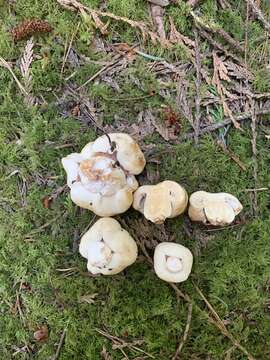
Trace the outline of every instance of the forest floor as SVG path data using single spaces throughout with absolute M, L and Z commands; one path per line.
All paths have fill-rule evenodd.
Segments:
M 76 0 L 0 0 L 0 248 L 0 359 L 106 359 L 211 360 L 270 359 L 270 234 L 269 203 L 270 127 L 270 5 L 268 0 L 226 0 L 176 1 L 152 0 L 162 6 L 142 0 L 82 0 L 84 7 Z M 78 152 L 85 144 L 106 132 L 128 132 L 139 143 L 147 159 L 146 169 L 138 178 L 140 184 L 154 183 L 167 179 L 178 181 L 191 193 L 198 190 L 233 193 L 245 207 L 233 224 L 224 228 L 213 228 L 191 223 L 186 215 L 167 221 L 164 225 L 154 226 L 132 209 L 118 218 L 136 238 L 141 249 L 138 261 L 119 275 L 111 277 L 91 277 L 86 270 L 86 261 L 78 254 L 78 243 L 81 235 L 95 219 L 91 212 L 77 208 L 70 199 L 60 158 L 72 152 Z M 156 277 L 149 262 L 154 246 L 160 241 L 174 241 L 189 247 L 195 255 L 191 278 L 177 286 L 165 283 Z

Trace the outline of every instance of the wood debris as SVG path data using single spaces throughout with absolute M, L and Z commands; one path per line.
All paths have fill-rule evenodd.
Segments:
M 52 26 L 46 21 L 45 21 L 38 19 L 33 19 L 31 20 L 26 20 L 21 23 L 15 27 L 11 30 L 11 34 L 14 41 L 19 41 L 30 37 L 36 34 L 44 33 L 48 33 L 52 31 Z

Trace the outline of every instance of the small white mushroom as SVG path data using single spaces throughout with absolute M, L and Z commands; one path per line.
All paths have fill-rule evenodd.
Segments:
M 67 175 L 67 183 L 69 187 L 72 201 L 79 206 L 90 210 L 100 216 L 111 216 L 125 212 L 131 206 L 133 199 L 133 192 L 139 187 L 134 175 L 140 174 L 145 165 L 145 159 L 143 154 L 138 145 L 129 135 L 120 133 L 114 133 L 99 137 L 93 142 L 87 144 L 80 153 L 73 153 L 62 159 L 62 163 Z
M 87 265 L 88 271 L 94 274 L 112 275 L 117 274 L 136 261 L 138 251 L 136 243 L 126 230 L 124 230 L 116 220 L 112 218 L 100 218 L 83 236 L 80 243 L 79 251 L 82 256 L 88 260 Z
M 235 218 L 235 216 L 239 214 L 243 208 L 243 207 L 239 200 L 234 196 L 230 194 L 226 193 L 210 193 L 203 191 L 197 191 L 190 196 L 188 214 L 192 221 L 196 221 L 210 224 L 216 226 L 220 226 L 227 225 L 233 222 Z
M 182 245 L 174 243 L 168 242 L 163 242 L 158 245 L 155 250 L 154 257 L 154 269 L 158 277 L 165 281 L 169 282 L 178 283 L 187 280 L 191 271 L 193 262 L 193 256 L 190 250 Z
M 154 223 L 159 224 L 163 223 L 167 218 L 173 218 L 179 215 L 184 212 L 187 206 L 188 200 L 188 196 L 186 190 L 182 186 L 177 183 L 173 181 L 164 181 L 156 185 L 147 185 L 139 187 L 134 194 L 133 207 L 137 210 L 144 214 L 146 218 Z

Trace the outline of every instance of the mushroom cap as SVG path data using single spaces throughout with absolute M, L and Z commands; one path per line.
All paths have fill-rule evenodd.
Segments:
M 178 283 L 187 280 L 191 271 L 193 262 L 193 256 L 190 250 L 182 245 L 170 242 L 162 242 L 155 248 L 154 257 L 154 269 L 158 277 L 163 280 L 169 282 Z
M 82 149 L 81 153 L 73 153 L 62 159 L 62 163 L 67 175 L 67 183 L 71 190 L 71 200 L 79 206 L 90 210 L 100 216 L 112 216 L 124 212 L 131 206 L 133 199 L 133 192 L 139 187 L 134 175 L 140 173 L 143 169 L 145 165 L 145 158 L 138 145 L 129 135 L 120 133 L 114 133 L 112 134 L 104 135 L 89 143 Z
M 146 162 L 145 158 L 138 144 L 128 134 L 122 133 L 111 133 L 107 135 L 104 135 L 98 138 L 93 142 L 86 145 L 82 150 L 82 154 L 87 158 L 95 153 L 101 152 L 112 153 L 111 144 L 115 147 L 117 160 L 124 169 L 130 173 L 136 175 L 140 174 L 143 170 L 145 166 Z
M 205 223 L 209 223 L 215 226 L 221 225 L 221 226 L 229 224 L 233 222 L 235 218 L 235 216 L 239 214 L 243 208 L 243 207 L 239 200 L 234 196 L 230 194 L 226 193 L 210 193 L 203 191 L 197 191 L 190 196 L 189 203 L 190 203 L 188 213 L 191 220 L 195 221 L 199 221 Z
M 112 275 L 120 272 L 125 268 L 135 262 L 138 253 L 137 244 L 127 231 L 123 229 L 119 223 L 115 219 L 106 217 L 98 220 L 83 236 L 80 243 L 79 250 L 80 254 L 85 258 L 88 259 L 87 267 L 89 271 L 94 274 Z
M 144 214 L 147 219 L 155 223 L 160 224 L 164 222 L 168 218 L 172 218 L 177 216 L 184 212 L 187 206 L 188 200 L 188 196 L 186 190 L 182 186 L 175 182 L 167 180 L 160 183 L 156 185 L 148 185 L 142 186 L 137 189 L 134 194 L 133 207 L 137 210 Z

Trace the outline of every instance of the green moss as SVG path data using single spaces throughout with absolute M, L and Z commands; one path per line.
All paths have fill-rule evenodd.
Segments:
M 79 24 L 73 45 L 76 50 L 95 61 L 111 61 L 110 55 L 95 53 L 91 46 L 95 32 L 92 23 L 88 24 L 79 15 L 63 9 L 53 0 L 46 1 L 18 0 L 8 5 L 1 3 L 0 54 L 6 59 L 15 63 L 24 49 L 25 41 L 13 44 L 8 30 L 24 19 L 36 17 L 48 20 L 54 27 L 52 34 L 36 37 L 35 58 L 31 70 L 34 94 L 48 101 L 40 107 L 26 108 L 22 96 L 8 71 L 0 66 L 0 248 L 0 359 L 12 359 L 16 349 L 27 345 L 33 349 L 33 354 L 21 353 L 16 356 L 21 359 L 49 359 L 55 352 L 63 329 L 67 329 L 65 341 L 60 354 L 60 360 L 83 359 L 99 360 L 103 345 L 112 355 L 113 359 L 123 359 L 123 354 L 118 350 L 113 350 L 110 342 L 96 332 L 96 328 L 105 328 L 111 333 L 127 340 L 143 339 L 142 349 L 153 354 L 157 359 L 166 360 L 172 357 L 186 326 L 187 304 L 177 300 L 173 291 L 167 284 L 158 279 L 147 264 L 139 261 L 118 276 L 92 278 L 82 275 L 86 270 L 85 260 L 76 252 L 76 232 L 86 228 L 93 216 L 90 212 L 77 209 L 67 193 L 60 194 L 49 210 L 43 206 L 43 200 L 66 182 L 60 159 L 72 151 L 78 151 L 97 136 L 93 127 L 83 124 L 75 118 L 61 116 L 56 101 L 62 96 L 66 78 L 75 70 L 67 63 L 62 77 L 61 72 L 65 47 Z M 191 280 L 198 284 L 233 334 L 258 359 L 270 359 L 269 346 L 269 211 L 269 191 L 258 192 L 259 217 L 255 219 L 252 214 L 250 193 L 246 189 L 254 188 L 252 153 L 250 144 L 251 134 L 248 126 L 243 125 L 244 133 L 231 128 L 227 138 L 229 147 L 248 168 L 244 172 L 219 149 L 211 136 L 205 136 L 196 147 L 191 141 L 168 148 L 157 132 L 145 139 L 145 144 L 154 142 L 157 146 L 155 155 L 160 163 L 155 165 L 159 172 L 161 180 L 168 179 L 180 181 L 190 193 L 199 189 L 210 191 L 228 191 L 239 197 L 245 208 L 240 217 L 244 224 L 223 230 L 210 232 L 198 225 L 193 225 L 193 237 L 189 238 L 184 230 L 182 217 L 166 222 L 166 230 L 179 242 L 190 248 L 195 253 L 200 246 L 201 251 L 195 258 Z M 138 54 L 135 60 L 115 77 L 121 91 L 117 94 L 104 82 L 94 81 L 84 88 L 85 96 L 93 100 L 105 123 L 113 123 L 115 114 L 134 124 L 140 111 L 150 108 L 158 112 L 162 105 L 169 105 L 177 112 L 174 97 L 164 99 L 157 93 L 166 85 L 175 94 L 175 84 L 169 82 L 165 85 L 149 70 L 149 60 Z M 181 354 L 182 360 L 201 359 L 223 359 L 232 344 L 208 321 L 206 308 L 190 280 L 179 287 L 193 298 L 194 306 L 190 333 Z M 216 1 L 207 0 L 199 7 L 201 15 L 220 26 L 241 41 L 244 35 L 242 25 L 245 21 L 244 0 L 232 5 L 232 10 L 219 11 Z M 250 56 L 248 60 L 256 70 L 254 88 L 258 91 L 269 91 L 268 73 L 265 69 L 269 49 L 267 42 L 257 41 L 264 32 L 259 22 L 253 21 L 248 28 Z M 145 1 L 108 0 L 108 11 L 137 20 L 150 22 Z M 269 187 L 269 145 L 264 133 L 258 125 L 258 187 Z M 166 8 L 165 25 L 169 31 L 168 17 L 172 16 L 178 30 L 192 38 L 192 24 L 185 1 Z M 142 38 L 140 32 L 123 23 L 110 20 L 107 41 L 134 43 Z M 147 54 L 160 56 L 169 61 L 186 61 L 185 49 L 179 45 L 165 50 L 148 42 L 140 47 Z M 78 87 L 103 67 L 97 63 L 88 63 L 78 68 L 72 80 Z M 42 323 L 49 327 L 49 338 L 43 343 L 36 342 L 32 334 Z M 218 106 L 214 111 L 215 121 L 222 121 L 224 113 Z M 23 317 L 13 310 L 19 293 Z M 83 302 L 82 296 L 96 294 L 93 305 Z M 141 219 L 140 215 L 130 209 L 123 217 Z M 191 82 L 189 94 L 194 94 L 193 72 L 185 75 Z M 100 5 L 100 1 L 84 0 L 85 4 L 94 8 Z M 125 349 L 130 359 L 138 357 L 140 352 Z M 266 15 L 270 13 L 270 6 L 265 0 L 261 6 Z M 244 356 L 236 349 L 231 358 L 245 360 Z M 58 270 L 70 268 L 82 270 L 72 273 Z M 188 128 L 187 122 L 182 121 L 182 133 Z M 18 67 L 14 65 L 15 74 L 21 79 Z M 147 97 L 155 89 L 156 95 Z M 205 67 L 210 64 L 203 58 Z M 22 283 L 29 285 L 20 289 Z M 68 148 L 60 146 L 70 144 Z

